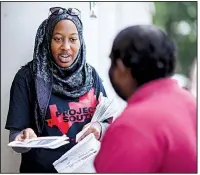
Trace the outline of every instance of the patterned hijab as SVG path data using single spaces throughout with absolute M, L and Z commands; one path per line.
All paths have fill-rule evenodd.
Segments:
M 92 88 L 94 80 L 92 74 L 92 69 L 86 62 L 86 49 L 83 37 L 83 30 L 82 23 L 78 17 L 79 16 L 73 16 L 68 13 L 66 9 L 65 9 L 62 14 L 51 14 L 48 19 L 44 20 L 37 30 L 33 59 L 33 66 L 34 78 L 36 90 L 36 102 L 39 106 L 42 113 L 45 112 L 50 98 L 51 92 L 55 93 L 58 95 L 64 96 L 72 98 L 76 98 L 82 96 Z M 55 25 L 62 20 L 71 20 L 75 25 L 77 29 L 79 37 L 80 43 L 80 48 L 76 59 L 70 67 L 66 68 L 62 68 L 55 64 L 53 60 L 53 57 L 51 53 L 51 41 Z
M 85 44 L 83 38 L 83 30 L 82 24 L 78 17 L 69 15 L 66 9 L 61 15 L 57 15 L 53 14 L 41 24 L 37 32 L 36 37 L 34 53 L 34 70 L 36 78 L 36 83 L 47 82 L 51 81 L 53 75 L 53 92 L 66 96 L 75 98 L 80 96 L 84 94 L 89 91 L 92 86 L 93 82 L 92 75 L 92 69 L 86 62 L 86 49 Z M 78 32 L 81 45 L 76 59 L 70 67 L 66 68 L 62 68 L 57 65 L 53 62 L 53 58 L 50 47 L 54 28 L 57 23 L 62 20 L 70 20 L 76 25 Z

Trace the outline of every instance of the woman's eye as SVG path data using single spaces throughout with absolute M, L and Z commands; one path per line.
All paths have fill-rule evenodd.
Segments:
M 74 38 L 71 38 L 70 41 L 72 42 L 74 42 L 78 39 Z
M 62 40 L 62 38 L 55 38 L 53 39 L 57 42 L 61 42 Z

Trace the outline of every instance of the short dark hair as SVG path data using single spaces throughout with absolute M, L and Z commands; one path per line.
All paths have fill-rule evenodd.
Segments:
M 138 85 L 141 85 L 152 80 L 160 78 L 165 77 L 171 76 L 174 72 L 175 67 L 176 63 L 176 51 L 174 43 L 170 40 L 166 34 L 161 30 L 152 25 L 136 25 L 127 28 L 123 30 L 118 34 L 114 40 L 111 52 L 110 57 L 115 66 L 117 59 L 121 59 L 126 67 L 131 68 L 132 76 L 137 81 Z

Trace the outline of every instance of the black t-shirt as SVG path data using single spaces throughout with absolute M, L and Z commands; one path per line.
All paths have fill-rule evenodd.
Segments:
M 89 92 L 77 99 L 70 99 L 66 97 L 61 97 L 57 96 L 53 93 L 50 100 L 49 106 L 46 117 L 45 124 L 43 131 L 43 136 L 56 136 L 65 134 L 69 137 L 71 141 L 74 141 L 76 134 L 82 130 L 83 126 L 90 122 L 96 107 L 98 101 L 95 94 L 94 88 L 92 88 Z
M 65 145 L 60 147 L 56 149 L 32 149 L 26 153 L 22 153 L 22 160 L 20 170 L 20 172 L 27 173 L 57 173 L 52 164 L 52 163 L 59 158 L 76 144 L 75 139 L 76 134 L 81 131 L 84 125 L 90 122 L 96 106 L 98 102 L 97 98 L 101 91 L 105 97 L 106 95 L 105 91 L 99 76 L 95 81 L 94 86 L 89 92 L 79 98 L 75 99 L 64 97 L 59 96 L 52 93 L 47 111 L 45 120 L 45 124 L 42 132 L 42 136 L 60 136 L 66 134 L 70 139 L 70 144 Z M 30 85 L 33 86 L 32 81 L 30 81 L 30 76 L 29 71 L 22 68 L 16 75 L 11 88 L 10 99 L 10 103 L 7 121 L 6 125 L 6 129 L 16 129 L 20 131 L 26 128 L 34 128 L 33 111 L 33 102 L 32 100 L 33 98 L 30 91 Z M 97 94 L 95 94 L 96 87 L 98 90 Z

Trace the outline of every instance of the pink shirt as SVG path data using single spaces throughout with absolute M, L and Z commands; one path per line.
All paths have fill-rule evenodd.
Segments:
M 196 102 L 194 97 L 187 91 L 178 87 L 177 82 L 169 78 L 163 78 L 165 79 L 156 80 L 146 84 L 139 88 L 129 100 L 127 107 L 120 117 L 113 123 L 107 131 L 102 141 L 102 145 L 99 153 L 96 158 L 94 163 L 97 173 L 197 173 L 197 137 Z

